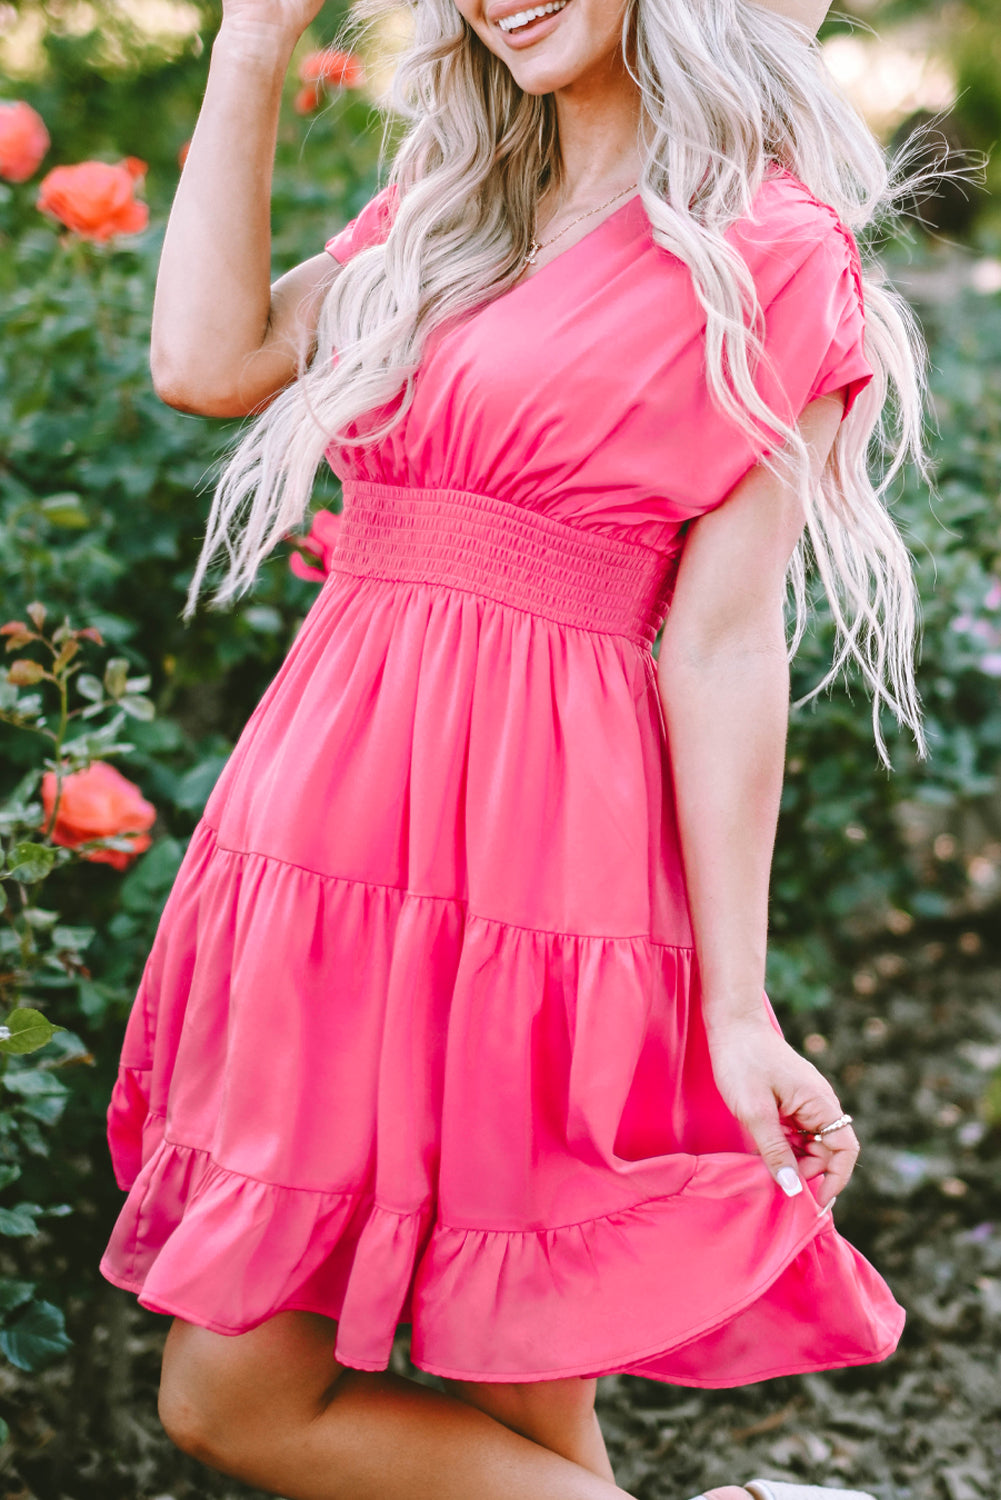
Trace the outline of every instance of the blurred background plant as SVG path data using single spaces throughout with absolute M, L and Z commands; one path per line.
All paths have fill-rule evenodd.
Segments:
M 0 1190 L 6 1195 L 16 1182 L 37 1183 L 43 1197 L 51 1184 L 45 1166 L 52 1154 L 47 1129 L 59 1123 L 70 1092 L 61 1073 L 69 1064 L 95 1061 L 80 1036 L 36 1007 L 50 1007 L 74 1022 L 83 1010 L 82 987 L 92 978 L 82 956 L 94 936 L 94 928 L 61 922 L 59 909 L 41 906 L 39 898 L 54 872 L 83 860 L 109 863 L 121 870 L 149 845 L 155 810 L 119 772 L 96 757 L 130 750 L 133 746 L 117 737 L 127 715 L 151 718 L 154 705 L 140 694 L 149 678 L 128 679 L 125 660 L 110 658 L 101 679 L 82 671 L 77 657 L 85 640 L 104 645 L 93 626 L 74 631 L 66 618 L 47 635 L 45 606 L 34 600 L 27 607 L 28 621 L 12 620 L 0 626 L 7 656 L 40 646 L 52 659 L 39 661 L 36 654 L 15 654 L 0 684 L 0 722 L 51 742 L 52 754 L 26 773 L 0 806 L 0 1008 L 0 1077 L 5 1091 L 0 1109 Z M 69 1349 L 61 1308 L 39 1296 L 34 1276 L 52 1276 L 39 1242 L 39 1218 L 63 1217 L 73 1212 L 71 1203 L 39 1204 L 22 1197 L 0 1209 L 0 1235 L 10 1241 L 0 1282 L 0 1351 L 18 1368 L 32 1372 Z M 44 692 L 56 698 L 55 725 L 44 711 Z M 92 721 L 71 739 L 66 736 L 75 719 Z M 70 708 L 71 679 L 74 697 L 84 700 Z M 95 720 L 118 708 L 103 725 Z
M 150 387 L 146 345 L 159 242 L 200 97 L 220 8 L 215 0 L 26 0 L 0 6 L 0 610 L 12 624 L 0 688 L 0 823 L 8 904 L 0 980 L 10 1038 L 1 1033 L 0 1192 L 28 1194 L 0 1215 L 0 1411 L 15 1433 L 0 1466 L 29 1496 L 130 1496 L 170 1483 L 174 1496 L 231 1492 L 168 1448 L 135 1392 L 145 1329 L 161 1327 L 95 1271 L 120 1201 L 104 1146 L 105 1113 L 123 1027 L 164 903 L 197 817 L 245 722 L 283 659 L 315 594 L 341 499 L 332 475 L 317 480 L 311 541 L 278 548 L 262 567 L 253 593 L 227 614 L 203 609 L 188 628 L 178 618 L 203 535 L 211 473 L 237 424 L 192 418 L 162 406 Z M 994 147 L 1001 129 L 1001 18 L 991 0 L 861 0 L 836 10 L 820 34 L 831 71 L 891 148 L 934 116 L 944 148 L 987 153 L 986 183 L 929 195 L 876 251 L 918 310 L 931 347 L 936 500 L 904 474 L 893 503 L 916 557 L 926 622 L 919 674 L 932 757 L 921 765 L 890 723 L 883 725 L 896 770 L 889 777 L 876 762 L 866 695 L 850 681 L 793 716 L 773 887 L 769 992 L 784 1014 L 803 1013 L 817 1035 L 832 996 L 879 997 L 903 964 L 892 947 L 989 949 L 1001 904 L 1001 511 L 998 500 L 1001 459 L 1001 201 Z M 278 141 L 273 222 L 275 274 L 317 250 L 376 190 L 385 61 L 335 50 L 343 9 L 331 5 L 303 40 L 290 71 Z M 42 780 L 62 763 L 67 777 L 97 772 L 64 843 Z M 44 688 L 66 709 L 69 679 L 86 732 L 56 748 L 37 732 Z M 819 680 L 831 647 L 823 608 L 794 665 L 794 697 Z M 38 1054 L 16 1053 L 10 1007 L 37 1011 Z M 112 653 L 100 672 L 57 658 L 71 643 Z M 156 816 L 149 846 L 123 836 L 144 807 Z M 1001 1116 L 998 1083 L 984 1091 L 984 1120 Z M 52 662 L 42 639 L 45 620 L 62 622 Z M 52 676 L 22 681 L 32 660 Z M 130 819 L 108 830 L 109 805 Z

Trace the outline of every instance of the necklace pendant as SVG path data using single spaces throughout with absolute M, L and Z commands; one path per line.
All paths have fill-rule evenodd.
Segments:
M 539 242 L 533 238 L 530 244 L 528 252 L 525 257 L 524 263 L 526 266 L 535 264 L 538 252 L 542 248 Z

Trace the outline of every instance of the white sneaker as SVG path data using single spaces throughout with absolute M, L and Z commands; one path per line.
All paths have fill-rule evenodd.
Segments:
M 755 1479 L 747 1483 L 744 1487 L 754 1500 L 876 1500 L 870 1493 L 859 1491 L 799 1484 L 773 1480 Z M 694 1500 L 707 1500 L 706 1494 L 692 1498 Z

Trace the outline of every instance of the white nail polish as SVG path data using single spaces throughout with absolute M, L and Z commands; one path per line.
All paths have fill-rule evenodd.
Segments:
M 777 1173 L 777 1181 L 786 1195 L 791 1197 L 797 1195 L 803 1191 L 803 1184 L 796 1169 L 790 1166 L 785 1166 Z

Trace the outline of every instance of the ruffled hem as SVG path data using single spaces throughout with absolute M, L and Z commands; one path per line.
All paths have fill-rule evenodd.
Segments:
M 162 1139 L 135 1184 L 99 1268 L 107 1280 L 138 1295 L 141 1305 L 232 1336 L 249 1330 L 279 1311 L 301 1309 L 337 1320 L 333 1357 L 346 1366 L 371 1371 L 387 1368 L 397 1326 L 411 1328 L 411 1358 L 417 1367 L 444 1378 L 504 1382 L 629 1373 L 688 1386 L 719 1387 L 884 1359 L 897 1345 L 904 1316 L 871 1266 L 835 1232 L 829 1211 L 819 1211 L 810 1190 L 790 1201 L 779 1193 L 760 1160 L 732 1153 L 677 1159 L 678 1190 L 580 1223 L 520 1231 L 447 1226 L 435 1220 L 431 1202 L 407 1212 L 388 1209 L 362 1194 L 313 1192 L 261 1182 L 224 1169 L 202 1150 Z
M 398 1326 L 411 1326 L 411 1359 L 429 1373 L 464 1380 L 524 1381 L 625 1372 L 686 1385 L 721 1386 L 884 1358 L 898 1340 L 903 1315 L 878 1274 L 838 1235 L 809 1190 L 787 1200 L 720 1097 L 712 1077 L 692 950 L 637 937 L 606 938 L 520 928 L 472 914 L 463 902 L 320 874 L 263 854 L 225 849 L 204 821 L 194 835 L 167 903 L 132 1012 L 107 1122 L 116 1179 L 128 1194 L 99 1269 L 108 1280 L 137 1294 L 142 1305 L 229 1335 L 247 1331 L 281 1310 L 306 1309 L 337 1321 L 334 1358 L 360 1370 L 386 1369 Z

